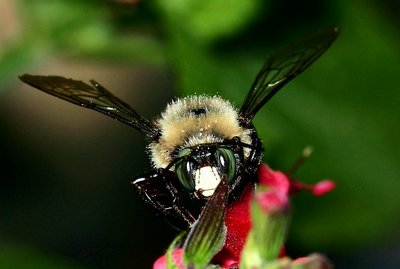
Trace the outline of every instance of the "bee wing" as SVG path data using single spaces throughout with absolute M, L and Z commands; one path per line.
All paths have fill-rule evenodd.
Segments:
M 249 123 L 258 111 L 287 83 L 302 72 L 324 53 L 334 41 L 338 34 L 338 29 L 335 28 L 319 32 L 304 40 L 282 48 L 273 54 L 269 56 L 261 69 L 257 75 L 245 100 L 241 107 L 240 111 L 242 115 Z
M 47 93 L 67 101 L 102 113 L 137 129 L 148 137 L 155 137 L 158 133 L 158 129 L 149 121 L 140 115 L 127 104 L 115 96 L 102 86 L 93 80 L 91 80 L 92 86 L 81 81 L 73 80 L 58 76 L 37 76 L 26 74 L 19 77 L 22 81 L 34 87 Z

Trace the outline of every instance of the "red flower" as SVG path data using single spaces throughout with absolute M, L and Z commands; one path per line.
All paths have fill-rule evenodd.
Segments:
M 240 197 L 236 200 L 226 209 L 225 222 L 227 229 L 225 244 L 222 250 L 214 256 L 212 263 L 217 264 L 222 268 L 227 268 L 238 267 L 240 262 L 240 256 L 250 230 L 252 226 L 252 222 L 250 212 L 250 205 L 253 199 L 254 191 L 251 183 L 245 188 Z M 288 207 L 289 203 L 288 199 L 288 195 L 296 192 L 300 190 L 310 190 L 315 196 L 320 196 L 334 189 L 335 185 L 332 181 L 328 180 L 322 181 L 314 185 L 308 185 L 294 179 L 290 179 L 285 173 L 273 170 L 266 164 L 261 164 L 258 169 L 257 174 L 259 186 L 266 188 L 266 191 L 255 197 L 257 201 L 267 213 L 276 209 L 281 210 Z M 183 250 L 184 249 L 180 248 L 173 251 L 173 259 L 179 268 L 184 268 L 182 260 Z M 154 264 L 153 269 L 166 269 L 166 256 L 164 255 L 158 259 Z M 282 247 L 280 257 L 285 256 L 284 248 Z
M 222 250 L 212 260 L 223 268 L 228 268 L 238 266 L 240 261 L 240 255 L 246 241 L 249 232 L 251 228 L 250 203 L 251 203 L 254 191 L 251 185 L 248 185 L 243 192 L 241 198 L 235 201 L 227 210 L 225 218 L 225 224 L 227 227 L 227 232 L 225 244 Z M 260 185 L 268 187 L 272 191 L 269 195 L 271 199 L 287 199 L 287 195 L 290 187 L 290 180 L 285 174 L 279 171 L 275 171 L 265 164 L 259 166 L 257 173 L 258 180 Z M 259 197 L 260 201 L 271 200 Z

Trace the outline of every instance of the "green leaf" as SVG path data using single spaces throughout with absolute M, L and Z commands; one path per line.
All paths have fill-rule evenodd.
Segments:
M 208 265 L 215 254 L 221 250 L 225 241 L 226 229 L 224 222 L 225 211 L 228 195 L 228 185 L 226 176 L 224 176 L 212 196 L 207 202 L 198 219 L 189 233 L 184 246 L 185 251 L 184 256 L 184 263 L 195 268 L 204 268 Z
M 277 259 L 285 239 L 288 225 L 289 214 L 288 201 L 286 195 L 276 191 L 267 189 L 260 185 L 255 195 L 255 198 L 251 205 L 251 213 L 253 224 L 241 256 L 241 267 L 246 268 L 259 268 Z
M 253 202 L 252 209 L 253 225 L 254 237 L 255 243 L 259 252 L 261 256 L 264 260 L 272 260 L 277 258 L 282 247 L 285 239 L 288 226 L 288 212 L 278 212 L 274 213 L 266 214 L 261 210 L 260 206 Z

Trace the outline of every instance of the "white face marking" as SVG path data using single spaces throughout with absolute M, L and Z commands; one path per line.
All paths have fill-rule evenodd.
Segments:
M 195 177 L 195 191 L 199 190 L 203 196 L 208 197 L 212 195 L 221 180 L 221 179 L 217 170 L 215 167 L 207 166 L 196 170 Z

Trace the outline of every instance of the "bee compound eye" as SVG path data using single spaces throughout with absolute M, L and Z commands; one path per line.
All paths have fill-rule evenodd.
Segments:
M 217 165 L 219 169 L 222 174 L 227 176 L 228 182 L 232 181 L 236 173 L 236 159 L 231 149 L 221 147 L 216 150 L 215 156 Z
M 190 160 L 186 158 L 182 158 L 182 159 L 178 161 L 175 167 L 175 171 L 178 178 L 181 183 L 186 189 L 190 191 L 194 191 L 195 187 L 194 178 L 194 172 L 196 168 L 196 166 L 193 161 Z

